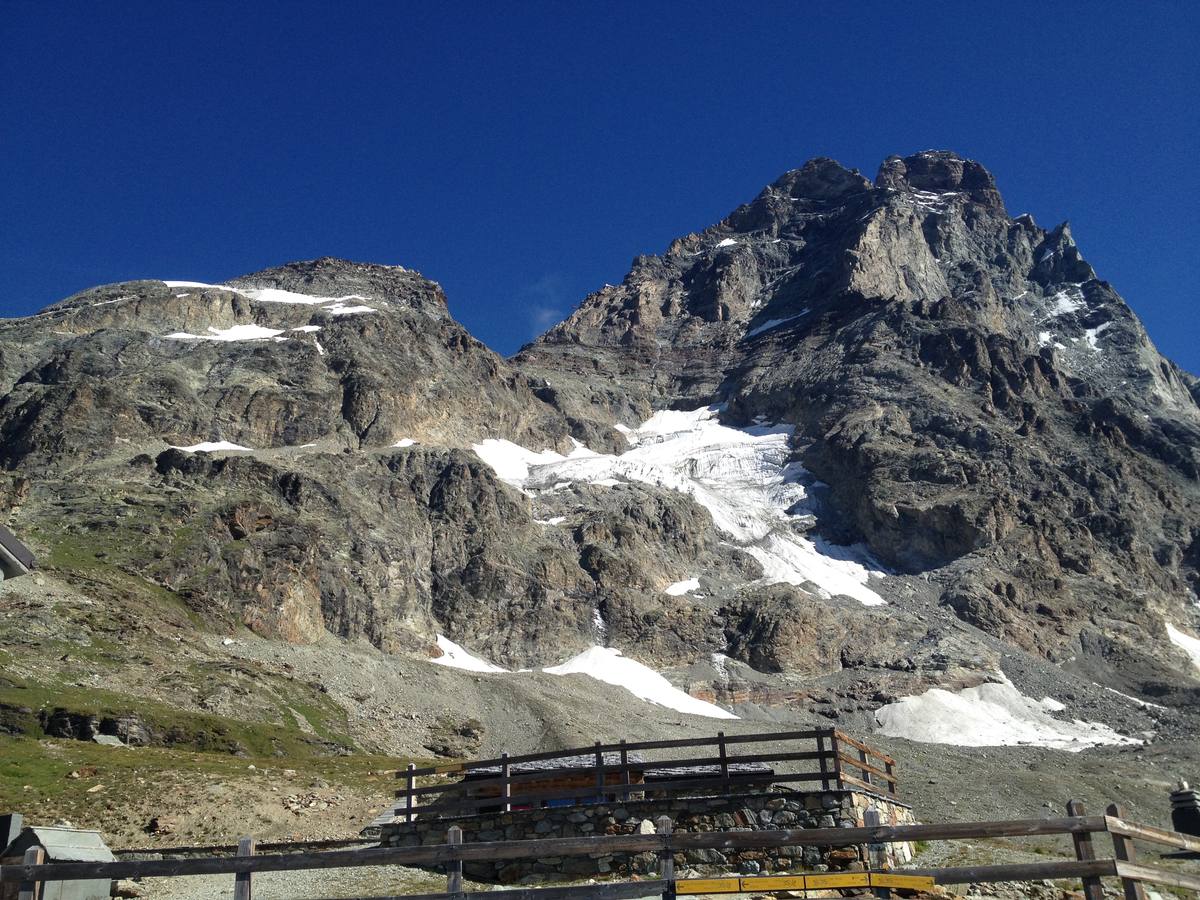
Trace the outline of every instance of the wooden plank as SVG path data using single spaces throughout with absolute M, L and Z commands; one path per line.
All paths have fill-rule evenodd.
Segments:
M 659 853 L 659 875 L 661 879 L 669 883 L 675 881 L 674 855 L 670 841 L 673 830 L 672 820 L 666 816 L 656 818 L 656 836 L 661 837 L 663 844 L 663 848 Z
M 634 900 L 663 893 L 671 884 L 666 881 L 648 880 L 637 882 L 624 882 L 544 888 L 522 888 L 477 892 L 464 892 L 454 900 Z M 412 894 L 381 896 L 372 896 L 371 900 L 447 900 L 447 895 L 443 893 L 429 894 Z
M 1200 838 L 1150 826 L 1129 822 L 1122 818 L 1109 816 L 1107 823 L 1107 830 L 1112 833 L 1194 852 L 1200 852 Z
M 623 738 L 620 742 L 620 761 L 622 778 L 622 782 L 625 786 L 631 784 L 631 775 L 629 766 L 628 751 L 625 745 L 626 743 Z
M 815 874 L 806 876 L 806 887 L 810 890 L 849 887 L 869 887 L 869 879 L 866 873 L 834 873 L 832 874 Z
M 1088 862 L 1096 860 L 1091 833 L 1077 833 L 1072 836 L 1076 857 L 1080 862 Z M 1085 900 L 1104 900 L 1103 884 L 1098 876 L 1083 876 L 1083 884 Z M 1075 816 L 1082 816 L 1086 814 L 1084 804 L 1077 800 L 1070 800 L 1067 806 L 1068 815 Z
M 1112 831 L 1111 836 L 1114 848 L 1114 855 L 1119 863 L 1123 862 L 1136 864 L 1136 851 L 1131 838 Z M 1146 900 L 1145 892 L 1140 882 L 1132 879 L 1122 878 L 1122 888 L 1125 900 Z M 1106 810 L 1107 816 L 1119 819 L 1124 819 L 1125 811 L 1123 807 L 1115 803 L 1109 805 Z
M 413 821 L 413 810 L 414 798 L 415 778 L 414 773 L 415 765 L 411 763 L 407 767 L 407 785 L 405 795 L 406 821 L 410 823 Z
M 856 759 L 843 754 L 839 753 L 839 757 L 842 761 L 862 770 L 870 774 L 878 776 L 886 780 L 891 780 L 886 770 L 880 769 L 873 766 L 866 762 L 865 759 Z M 864 778 L 876 788 L 880 786 L 875 784 Z
M 741 891 L 741 879 L 734 877 L 729 878 L 689 879 L 680 879 L 675 882 L 676 893 L 681 895 L 726 893 L 737 893 Z
M 502 753 L 502 760 L 503 758 L 501 774 L 502 784 L 501 783 L 502 812 L 507 813 L 511 811 L 511 773 L 510 764 L 507 753 Z
M 233 900 L 252 900 L 252 881 L 253 873 L 249 871 L 235 873 L 235 882 L 233 896 Z M 245 836 L 239 840 L 237 853 L 238 857 L 251 857 L 255 855 L 256 847 L 256 840 L 250 836 Z
M 729 765 L 726 741 L 725 740 L 725 733 L 722 731 L 718 731 L 718 754 L 721 779 L 729 780 Z
M 806 880 L 804 875 L 790 875 L 788 876 L 759 876 L 745 877 L 738 879 L 741 892 L 797 890 L 806 890 Z
M 819 759 L 819 766 L 822 776 L 821 783 L 821 787 L 824 792 L 830 790 L 830 780 L 829 776 L 830 766 L 830 758 L 836 758 L 834 751 L 830 750 L 827 756 L 825 746 L 825 737 L 822 735 L 817 738 L 817 753 L 820 754 Z
M 305 853 L 192 859 L 128 860 L 107 863 L 83 862 L 4 866 L 0 879 L 6 882 L 28 880 L 72 880 L 98 878 L 125 878 L 212 874 L 230 874 L 243 871 L 289 871 L 383 865 L 431 865 L 459 858 L 466 860 L 498 860 L 600 854 L 656 852 L 666 847 L 664 835 L 616 835 L 611 836 L 487 842 L 453 847 L 445 844 L 416 847 L 376 847 L 365 849 Z M 677 850 L 700 849 L 757 848 L 796 846 L 835 847 L 861 843 L 1071 834 L 1106 830 L 1104 816 L 925 825 L 888 825 L 871 828 L 828 828 L 671 834 L 671 846 Z
M 927 876 L 917 876 L 905 874 L 873 872 L 869 873 L 870 887 L 891 888 L 903 888 L 913 890 L 928 890 L 935 886 L 935 878 Z
M 839 775 L 839 779 L 842 783 L 851 785 L 869 793 L 885 797 L 895 797 L 887 788 L 882 785 L 872 784 L 846 774 L 843 769 Z
M 896 760 L 888 755 L 877 750 L 864 743 L 857 740 L 844 732 L 836 729 L 835 733 L 838 740 L 851 746 L 887 763 L 895 764 Z
M 1165 870 L 1154 867 L 1128 862 L 1115 861 L 1116 874 L 1123 879 L 1132 879 L 1172 887 L 1200 891 L 1200 875 Z
M 463 894 L 463 864 L 461 858 L 450 859 L 447 865 L 447 894 Z M 451 847 L 459 847 L 462 843 L 462 829 L 458 826 L 452 826 L 447 833 L 447 845 Z
M 20 883 L 18 891 L 18 900 L 37 900 L 41 892 L 41 878 L 30 878 Z M 45 859 L 45 850 L 40 846 L 34 846 L 27 849 L 23 856 L 23 866 L 41 866 Z
M 962 884 L 977 882 L 992 883 L 1010 881 L 1073 879 L 1088 877 L 1111 877 L 1116 875 L 1117 863 L 1112 858 L 1087 861 L 1066 861 L 1024 864 L 1008 864 L 1002 865 L 957 867 L 938 869 L 905 869 L 906 874 L 933 877 L 937 885 Z
M 809 740 L 833 734 L 834 729 L 811 730 L 735 735 L 726 736 L 726 743 L 768 743 L 780 741 Z M 638 742 L 623 742 L 627 752 L 706 746 L 714 746 L 718 743 L 715 737 L 694 738 Z M 502 764 L 500 757 L 417 769 L 414 774 L 422 776 L 494 767 Z M 595 750 L 594 746 L 561 749 L 509 757 L 512 765 L 528 762 L 537 762 L 572 756 L 588 755 Z M 601 745 L 602 752 L 615 752 L 621 749 L 622 743 Z M 869 749 L 875 755 L 881 758 L 891 759 Z

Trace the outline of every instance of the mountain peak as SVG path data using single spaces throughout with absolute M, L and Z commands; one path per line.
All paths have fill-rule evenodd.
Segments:
M 835 199 L 851 194 L 870 190 L 871 184 L 857 169 L 849 169 L 834 160 L 824 157 L 816 157 L 805 163 L 801 168 L 787 172 L 772 184 L 772 188 L 782 192 L 786 191 L 792 198 L 823 200 Z
M 951 150 L 927 150 L 907 157 L 891 156 L 882 163 L 875 180 L 876 187 L 898 190 L 915 190 L 941 194 L 948 193 L 965 193 L 973 200 L 1003 212 L 1004 205 L 992 174 L 978 162 L 961 157 Z

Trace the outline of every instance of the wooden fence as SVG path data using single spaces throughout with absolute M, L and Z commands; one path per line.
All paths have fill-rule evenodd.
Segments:
M 821 790 L 858 789 L 897 799 L 896 760 L 834 728 L 813 730 L 727 736 L 723 731 L 712 737 L 643 742 L 596 743 L 592 746 L 419 768 L 412 765 L 397 774 L 406 784 L 396 795 L 400 801 L 393 813 L 376 823 L 398 816 L 410 822 L 416 817 L 444 817 L 549 804 L 617 802 L 640 796 L 666 797 L 676 795 L 731 794 L 783 784 L 819 785 Z M 716 753 L 641 760 L 639 754 L 712 747 Z M 807 763 L 811 768 L 798 772 L 776 772 L 769 763 Z M 783 744 L 773 752 L 736 753 L 746 744 Z M 656 772 L 673 773 L 650 781 L 645 775 Z M 447 775 L 460 775 L 460 781 L 446 782 Z
M 1168 870 L 1137 862 L 1133 841 L 1142 841 L 1200 854 L 1200 838 L 1128 822 L 1119 806 L 1110 806 L 1105 816 L 1088 816 L 1080 803 L 1072 801 L 1064 818 L 917 825 L 687 833 L 673 832 L 669 818 L 659 819 L 657 834 L 523 840 L 464 844 L 459 827 L 450 827 L 445 844 L 411 847 L 378 847 L 330 852 L 258 855 L 252 837 L 241 840 L 237 857 L 131 861 L 41 863 L 41 848 L 29 849 L 22 864 L 0 867 L 0 883 L 20 883 L 20 900 L 35 900 L 41 883 L 79 880 L 227 874 L 235 876 L 235 900 L 251 900 L 254 873 L 387 865 L 446 866 L 447 891 L 439 894 L 406 895 L 405 900 L 629 900 L 660 894 L 667 900 L 679 893 L 693 893 L 688 880 L 674 877 L 675 854 L 690 850 L 761 849 L 788 846 L 840 847 L 901 842 L 1065 835 L 1073 838 L 1075 859 L 1024 864 L 971 866 L 936 869 L 896 869 L 887 874 L 929 879 L 939 885 L 1053 879 L 1082 879 L 1086 900 L 1103 899 L 1103 878 L 1119 879 L 1126 900 L 1146 900 L 1142 884 L 1151 883 L 1200 892 L 1200 875 Z M 462 863 L 467 860 L 510 860 L 602 854 L 635 854 L 656 853 L 661 861 L 657 880 L 463 893 Z M 733 879 L 724 892 L 793 890 L 815 876 L 776 876 Z M 886 893 L 886 881 L 865 873 L 844 873 L 840 887 L 863 887 Z M 1107 832 L 1113 843 L 1113 857 L 1098 858 L 1092 835 Z M 710 883 L 704 892 L 722 892 Z

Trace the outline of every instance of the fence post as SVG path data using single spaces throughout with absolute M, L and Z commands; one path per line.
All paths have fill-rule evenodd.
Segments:
M 40 895 L 41 884 L 37 882 L 26 881 L 20 883 L 18 896 L 20 900 L 36 900 Z M 24 865 L 42 865 L 45 860 L 45 852 L 41 846 L 34 846 L 26 850 L 22 861 Z
M 502 781 L 501 785 L 502 807 L 502 812 L 507 813 L 511 812 L 511 773 L 508 752 L 502 752 L 501 775 Z
M 252 900 L 252 871 L 235 873 L 235 883 L 233 895 L 233 900 Z M 249 857 L 255 855 L 256 841 L 252 836 L 244 836 L 239 840 L 237 853 L 238 857 Z
M 1072 834 L 1077 861 L 1091 861 L 1096 859 L 1091 834 L 1084 832 Z M 1102 881 L 1098 876 L 1087 876 L 1082 879 L 1085 900 L 1104 900 Z M 1074 817 L 1081 817 L 1087 814 L 1084 804 L 1077 800 L 1070 800 L 1067 806 L 1067 815 Z
M 827 792 L 830 788 L 830 783 L 828 775 L 829 769 L 829 761 L 826 756 L 825 739 L 824 734 L 818 733 L 816 740 L 818 753 L 821 754 L 819 758 L 819 764 L 821 775 L 821 789 Z
M 831 729 L 829 737 L 832 756 L 833 771 L 835 788 L 840 790 L 843 786 L 842 775 L 842 765 L 840 755 L 840 746 L 837 735 L 836 729 Z
M 875 841 L 868 843 L 867 852 L 867 871 L 879 871 L 886 868 L 886 852 L 884 844 Z M 882 823 L 879 811 L 872 806 L 864 811 L 864 827 L 879 827 Z M 875 887 L 872 894 L 877 898 L 892 898 L 890 888 L 884 887 Z
M 874 784 L 872 777 L 872 774 L 865 766 L 869 764 L 867 753 L 863 750 L 859 748 L 858 753 L 859 760 L 863 765 L 865 767 L 860 770 L 863 777 L 864 782 L 870 785 Z
M 663 849 L 659 851 L 659 878 L 666 882 L 662 896 L 664 900 L 675 900 L 676 895 L 675 882 L 674 858 L 670 837 L 673 832 L 672 820 L 667 816 L 662 816 L 655 819 L 656 833 L 666 837 Z
M 604 763 L 603 754 L 601 750 L 602 744 L 600 741 L 595 741 L 596 788 L 597 792 L 596 799 L 597 803 L 604 803 L 604 791 L 605 775 L 603 767 Z
M 1115 833 L 1111 835 L 1114 847 L 1114 854 L 1117 860 L 1132 863 L 1136 863 L 1136 853 L 1132 840 L 1126 836 Z M 1122 878 L 1123 897 L 1127 900 L 1146 900 L 1146 895 L 1140 881 Z M 1126 811 L 1122 805 L 1113 803 L 1106 808 L 1106 815 L 1120 819 L 1126 819 Z
M 897 784 L 894 771 L 894 763 L 889 761 L 885 763 L 885 770 L 887 774 L 887 787 L 890 794 L 894 797 L 898 797 Z
M 718 751 L 719 752 L 721 777 L 724 780 L 723 789 L 725 793 L 731 793 L 731 788 L 727 755 L 727 749 L 725 735 L 725 731 L 719 731 L 717 735 Z
M 628 753 L 626 746 L 626 741 L 623 737 L 620 741 L 620 761 L 622 769 L 622 782 L 626 789 L 621 797 L 621 802 L 629 802 L 632 793 L 628 788 L 631 783 L 631 776 L 629 768 Z
M 463 890 L 463 863 L 460 855 L 447 862 L 447 894 L 461 894 Z M 462 829 L 458 826 L 451 826 L 447 833 L 447 845 L 462 846 Z
M 406 807 L 406 820 L 409 824 L 413 821 L 414 815 L 413 811 L 414 799 L 413 795 L 415 784 L 415 777 L 413 773 L 415 769 L 415 764 L 409 763 L 407 768 Z

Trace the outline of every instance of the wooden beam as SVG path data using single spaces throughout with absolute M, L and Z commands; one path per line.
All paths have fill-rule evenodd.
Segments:
M 1106 828 L 1111 833 L 1194 852 L 1200 852 L 1200 837 L 1191 836 L 1168 830 L 1129 822 L 1122 818 L 1111 815 L 1107 817 Z
M 233 896 L 233 900 L 252 900 L 252 870 L 235 873 L 235 882 Z M 239 840 L 237 853 L 238 857 L 251 857 L 255 855 L 256 843 L 254 838 L 246 835 Z
M 40 879 L 30 878 L 21 882 L 18 891 L 18 900 L 38 900 L 41 893 L 41 884 Z M 45 859 L 45 850 L 40 846 L 32 846 L 26 850 L 23 856 L 23 866 L 39 866 L 43 864 Z
M 1123 879 L 1133 879 L 1178 888 L 1200 891 L 1200 875 L 1163 870 L 1154 867 L 1127 862 L 1115 861 L 1116 874 Z
M 1091 833 L 1084 833 L 1076 833 L 1072 837 L 1077 860 L 1081 862 L 1088 862 L 1096 860 Z M 1085 900 L 1104 900 L 1103 885 L 1099 877 L 1094 875 L 1082 877 Z M 1070 800 L 1067 806 L 1068 816 L 1084 816 L 1086 812 L 1083 802 L 1076 800 Z
M 462 893 L 455 900 L 634 900 L 662 893 L 670 884 L 660 880 L 543 888 L 521 888 Z M 446 893 L 430 894 L 411 894 L 383 896 L 373 896 L 370 900 L 447 900 Z
M 1086 861 L 1065 861 L 1040 863 L 958 867 L 939 869 L 903 869 L 905 874 L 932 876 L 941 885 L 983 882 L 992 883 L 1010 881 L 1022 881 L 1048 879 L 1069 879 L 1093 877 L 1109 877 L 1117 875 L 1117 863 L 1112 858 Z
M 889 756 L 852 737 L 841 730 L 836 730 L 835 734 L 839 741 L 866 753 L 886 763 L 895 764 L 896 760 Z
M 414 847 L 376 847 L 367 849 L 239 857 L 55 863 L 50 865 L 8 865 L 0 873 L 0 881 L 124 878 L 233 873 L 245 871 L 288 871 L 382 865 L 434 865 L 454 859 L 473 860 L 499 860 L 601 854 L 657 852 L 666 846 L 663 835 L 624 835 L 487 842 L 457 846 L 445 844 Z M 888 825 L 871 828 L 828 828 L 692 833 L 674 832 L 669 839 L 674 850 L 797 846 L 834 847 L 873 842 L 884 843 L 924 840 L 941 840 L 1085 833 L 1105 830 L 1104 816 L 924 825 Z
M 463 865 L 461 857 L 451 859 L 447 864 L 447 894 L 463 894 Z M 463 836 L 460 826 L 453 826 L 448 829 L 447 838 L 447 847 L 461 847 Z
M 1124 862 L 1136 864 L 1136 851 L 1131 838 L 1115 832 L 1110 832 L 1114 847 L 1114 854 L 1118 862 Z M 1132 879 L 1122 878 L 1122 887 L 1125 900 L 1146 900 L 1145 892 L 1140 882 Z M 1119 819 L 1124 819 L 1124 808 L 1116 803 L 1109 805 L 1106 810 L 1107 816 Z

